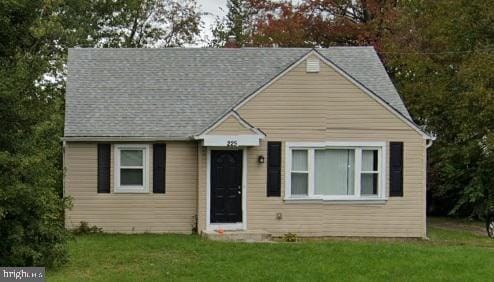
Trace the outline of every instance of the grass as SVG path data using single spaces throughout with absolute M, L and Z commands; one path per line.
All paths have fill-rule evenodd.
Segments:
M 346 281 L 476 281 L 491 280 L 494 275 L 494 240 L 487 238 L 480 223 L 459 222 L 446 219 L 432 219 L 429 223 L 429 240 L 385 239 L 332 239 L 317 241 L 312 240 L 299 243 L 236 243 L 207 241 L 193 235 L 122 235 L 99 234 L 79 236 L 69 245 L 70 262 L 62 268 L 49 270 L 47 274 L 48 281 L 191 281 L 225 281 L 229 280 L 262 281 L 325 281 L 329 280 Z

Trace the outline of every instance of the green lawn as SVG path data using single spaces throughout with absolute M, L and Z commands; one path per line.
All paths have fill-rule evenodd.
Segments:
M 250 280 L 302 281 L 307 280 L 370 281 L 428 281 L 432 280 L 445 281 L 484 281 L 494 279 L 494 240 L 487 238 L 483 232 L 481 224 L 440 219 L 431 219 L 429 226 L 429 235 L 431 240 L 371 239 L 333 239 L 292 243 L 235 243 L 206 241 L 197 236 L 167 235 L 115 235 L 101 234 L 80 236 L 70 243 L 70 262 L 62 268 L 48 271 L 48 281 L 143 281 L 186 280 L 190 281 L 205 280 L 221 281 Z

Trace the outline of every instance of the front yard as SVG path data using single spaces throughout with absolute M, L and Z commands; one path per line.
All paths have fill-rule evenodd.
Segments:
M 449 281 L 453 280 L 470 281 L 492 280 L 494 276 L 494 240 L 487 238 L 481 224 L 433 218 L 429 223 L 429 240 L 393 239 L 332 239 L 294 243 L 236 243 L 207 241 L 197 236 L 175 235 L 116 235 L 102 234 L 78 236 L 70 245 L 70 262 L 62 268 L 49 270 L 47 274 L 48 281 L 122 281 L 209 280 L 224 281 L 247 280 L 291 281 L 320 280 L 367 281 L 371 280 L 386 281 L 426 281 L 430 280 Z

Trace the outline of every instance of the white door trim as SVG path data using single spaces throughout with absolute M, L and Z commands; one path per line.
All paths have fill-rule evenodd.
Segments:
M 211 203 L 211 180 L 210 182 L 211 174 L 211 150 L 236 150 L 238 149 L 234 149 L 222 147 L 207 147 L 206 170 L 207 175 L 206 178 L 207 183 L 206 188 L 207 207 L 206 208 L 206 231 L 213 231 L 221 228 L 224 230 L 247 230 L 247 147 L 239 148 L 238 150 L 242 150 L 242 222 L 232 223 L 210 223 Z

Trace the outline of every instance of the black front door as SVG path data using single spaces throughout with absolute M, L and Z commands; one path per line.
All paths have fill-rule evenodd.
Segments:
M 242 222 L 242 151 L 236 150 L 212 150 L 211 153 L 211 208 L 211 223 L 229 223 Z

